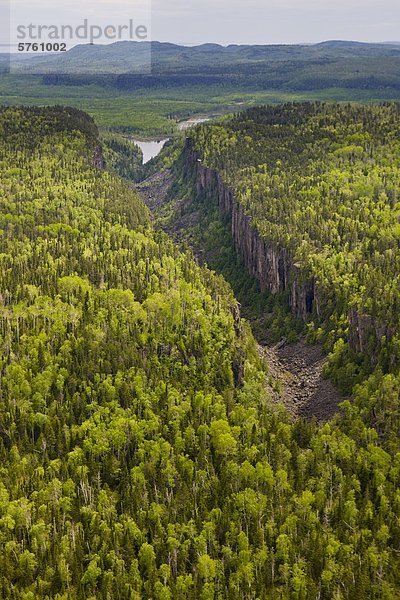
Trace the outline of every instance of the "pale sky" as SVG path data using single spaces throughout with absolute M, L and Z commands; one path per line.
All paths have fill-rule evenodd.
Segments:
M 216 42 L 221 44 L 240 43 L 258 44 L 316 42 L 334 39 L 342 39 L 362 41 L 393 41 L 400 40 L 400 0 L 209 0 L 153 0 L 153 38 L 184 43 Z
M 400 0 L 159 0 L 153 0 L 150 14 L 151 0 L 10 0 L 13 27 L 21 23 L 65 23 L 77 26 L 85 17 L 101 26 L 110 23 L 123 23 L 133 17 L 137 23 L 149 24 L 151 15 L 152 28 L 151 39 L 190 45 L 212 42 L 226 45 L 231 44 L 313 43 L 326 40 L 337 39 L 376 42 L 400 40 Z M 0 0 L 4 8 L 8 0 Z

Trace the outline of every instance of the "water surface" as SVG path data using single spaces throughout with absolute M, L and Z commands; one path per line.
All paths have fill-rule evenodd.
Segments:
M 143 164 L 145 164 L 158 155 L 168 140 L 167 138 L 163 140 L 151 140 L 145 141 L 133 140 L 136 145 L 139 146 L 143 153 Z
M 164 146 L 169 140 L 169 138 L 165 139 L 159 140 L 150 140 L 142 141 L 133 139 L 133 141 L 136 145 L 140 147 L 143 153 L 143 164 L 145 164 L 158 155 L 161 151 Z M 184 131 L 193 127 L 199 124 L 204 123 L 210 121 L 212 117 L 192 117 L 187 120 L 177 123 L 178 128 L 180 131 Z
M 189 129 L 199 124 L 207 122 L 211 120 L 211 117 L 194 117 L 187 120 L 179 122 L 178 125 L 178 129 L 182 131 L 185 130 Z

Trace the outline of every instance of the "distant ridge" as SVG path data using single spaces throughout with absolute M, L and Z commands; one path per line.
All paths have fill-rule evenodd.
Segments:
M 377 43 L 372 43 L 355 41 L 339 40 L 327 40 L 314 45 L 321 47 L 328 47 L 332 48 L 345 47 L 355 47 L 376 46 L 380 46 L 383 44 Z
M 48 56 L 36 56 L 20 61 L 18 56 L 13 56 L 13 72 L 35 73 L 46 77 L 45 84 L 74 84 L 73 79 L 79 76 L 79 83 L 93 83 L 93 77 L 107 75 L 107 84 L 125 90 L 132 90 L 144 87 L 157 87 L 161 88 L 196 85 L 230 86 L 236 89 L 271 90 L 303 92 L 342 88 L 361 90 L 380 90 L 379 96 L 398 100 L 400 89 L 400 43 L 371 43 L 341 40 L 329 40 L 314 44 L 233 45 L 225 46 L 209 43 L 193 46 L 181 46 L 167 42 L 138 42 L 122 41 L 107 45 L 80 44 L 65 53 Z

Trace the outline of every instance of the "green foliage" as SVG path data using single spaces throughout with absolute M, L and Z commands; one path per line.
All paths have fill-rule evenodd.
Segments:
M 341 428 L 332 422 L 319 429 L 312 423 L 291 423 L 284 410 L 271 408 L 265 389 L 265 371 L 254 352 L 254 341 L 237 314 L 237 305 L 228 285 L 174 246 L 166 236 L 152 230 L 146 209 L 125 182 L 91 165 L 96 143 L 62 110 L 28 110 L 0 110 L 0 132 L 14 130 L 13 138 L 0 134 L 0 263 L 0 475 L 0 596 L 6 600 L 169 599 L 342 598 L 395 598 L 399 596 L 400 536 L 399 456 L 380 447 L 376 430 L 366 427 L 356 407 L 347 405 Z M 395 383 L 386 379 L 381 393 L 389 393 Z M 370 392 L 361 386 L 360 395 Z
M 123 136 L 117 133 L 103 132 L 100 139 L 102 144 L 104 157 L 107 169 L 123 178 L 134 181 L 138 181 L 141 178 L 143 169 L 143 154 L 139 147 L 130 140 Z

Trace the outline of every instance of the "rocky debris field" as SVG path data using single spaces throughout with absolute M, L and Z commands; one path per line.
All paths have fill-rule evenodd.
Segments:
M 271 347 L 263 346 L 259 347 L 261 355 L 265 357 L 271 374 L 280 383 L 281 390 L 274 393 L 275 399 L 283 402 L 286 407 L 293 416 L 302 417 L 309 419 L 314 417 L 321 422 L 329 420 L 339 409 L 339 405 L 344 399 L 332 383 L 323 377 L 323 368 L 327 359 L 323 353 L 320 345 L 308 345 L 303 338 L 293 344 L 287 344 L 283 342 Z
M 166 198 L 169 189 L 172 183 L 172 176 L 169 170 L 165 170 L 156 173 L 135 186 L 136 191 L 138 192 L 142 199 L 151 211 L 157 211 L 164 202 Z

